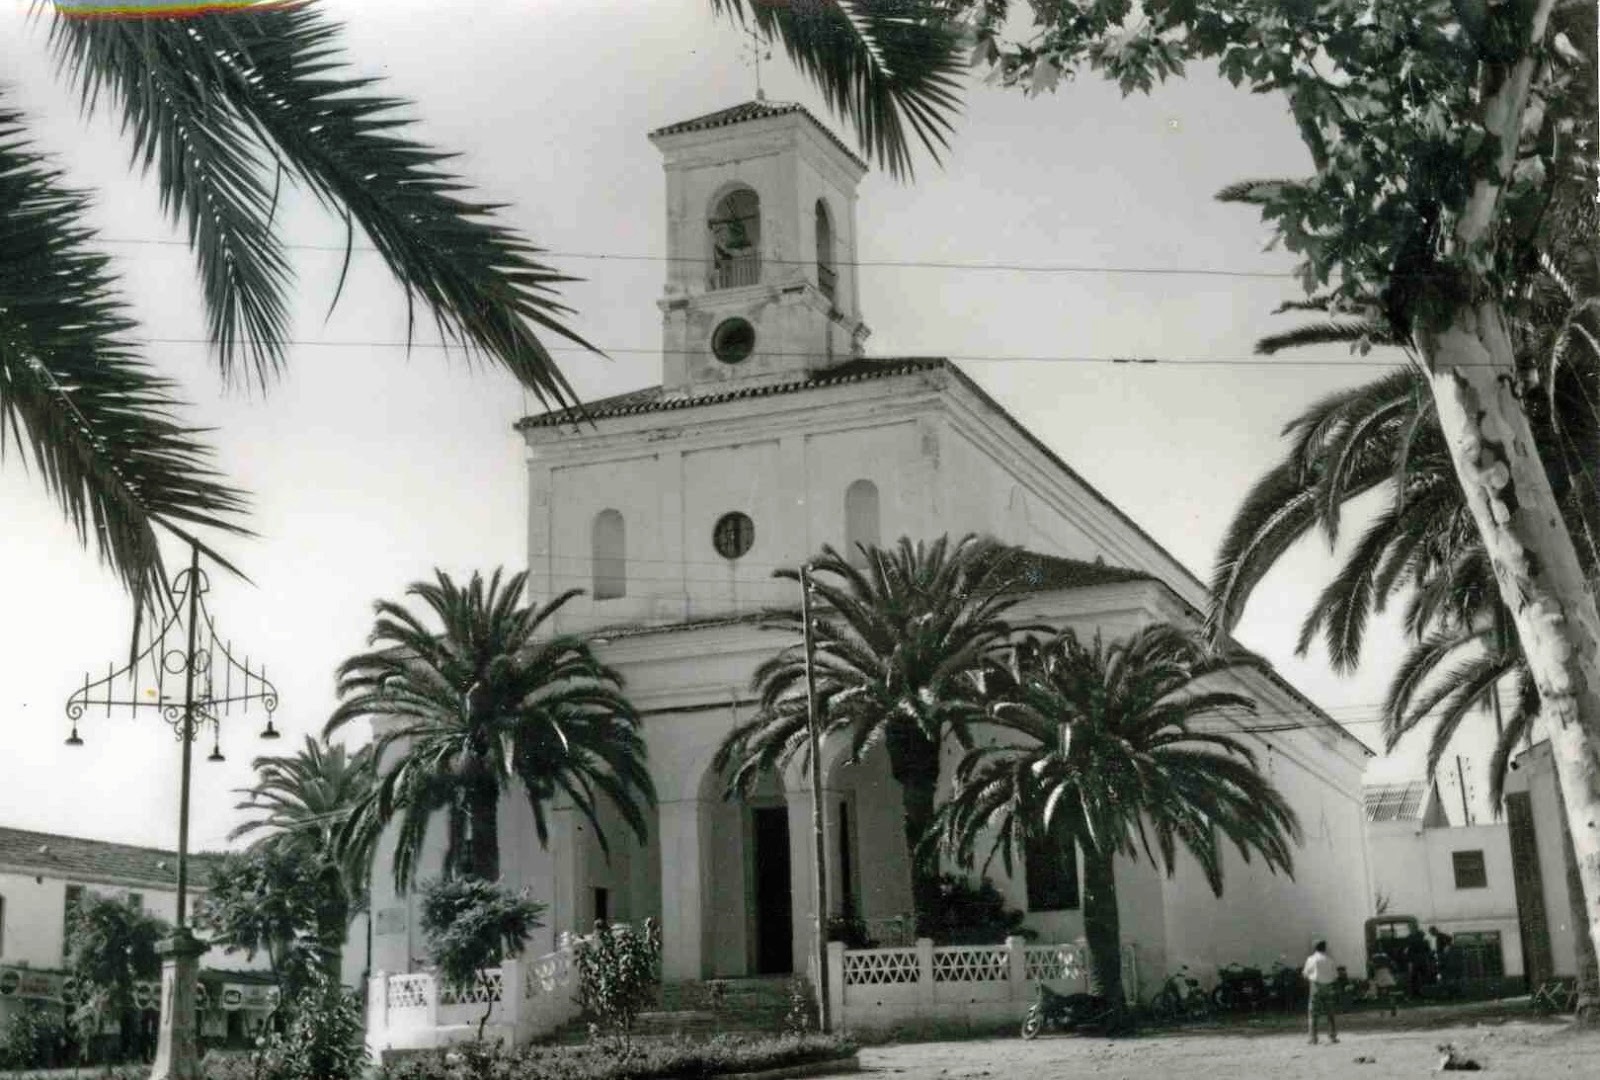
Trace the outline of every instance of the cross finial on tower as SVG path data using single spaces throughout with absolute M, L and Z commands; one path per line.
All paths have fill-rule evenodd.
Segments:
M 754 26 L 747 26 L 743 32 L 748 41 L 740 48 L 741 62 L 753 68 L 756 84 L 755 97 L 757 101 L 766 101 L 761 79 L 761 61 L 771 59 L 771 51 L 769 43 L 763 39 Z

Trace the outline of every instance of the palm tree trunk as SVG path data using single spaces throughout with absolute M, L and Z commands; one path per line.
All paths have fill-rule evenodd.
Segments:
M 891 727 L 885 741 L 892 775 L 901 788 L 903 811 L 903 832 L 911 867 L 911 886 L 913 910 L 919 926 L 925 916 L 936 907 L 938 895 L 938 869 L 936 853 L 924 843 L 933 822 L 940 763 L 938 746 L 924 738 L 920 732 L 896 725 Z
M 334 879 L 327 887 L 326 899 L 318 912 L 316 932 L 324 973 L 333 985 L 342 984 L 342 956 L 347 935 L 350 916 L 350 905 L 342 881 L 338 880 L 338 873 L 336 869 L 331 872 Z
M 1085 845 L 1083 849 L 1083 875 L 1084 881 L 1083 904 L 1084 931 L 1089 955 L 1091 991 L 1105 997 L 1120 1013 L 1125 1003 L 1121 974 L 1121 946 L 1120 923 L 1115 885 L 1114 854 L 1105 854 Z
M 500 792 L 492 782 L 480 782 L 474 785 L 468 797 L 470 813 L 468 863 L 472 875 L 484 881 L 493 882 L 500 880 L 497 812 Z
M 1428 364 L 1440 423 L 1469 507 L 1494 566 L 1503 600 L 1512 613 L 1529 668 L 1537 683 L 1565 809 L 1573 823 L 1572 838 L 1585 906 L 1584 921 L 1592 948 L 1600 953 L 1600 655 L 1600 617 L 1538 452 L 1528 418 L 1514 392 L 1512 351 L 1502 311 L 1487 303 L 1458 309 L 1444 331 L 1417 334 Z

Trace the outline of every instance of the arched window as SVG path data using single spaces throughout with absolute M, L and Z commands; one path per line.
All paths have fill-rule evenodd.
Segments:
M 880 505 L 878 488 L 871 480 L 854 481 L 847 489 L 845 496 L 845 530 L 847 558 L 857 565 L 864 565 L 867 560 L 861 549 L 880 545 Z
M 815 229 L 818 284 L 820 291 L 831 301 L 836 301 L 837 285 L 837 277 L 835 268 L 834 239 L 832 226 L 825 201 L 819 199 L 815 206 Z
M 592 530 L 593 598 L 597 600 L 620 598 L 626 595 L 626 533 L 624 519 L 619 511 L 608 509 L 599 513 L 594 520 Z
M 717 204 L 708 223 L 712 241 L 713 264 L 710 285 L 711 289 L 725 289 L 758 284 L 760 280 L 760 241 L 761 237 L 759 197 L 749 188 L 739 188 L 724 196 Z

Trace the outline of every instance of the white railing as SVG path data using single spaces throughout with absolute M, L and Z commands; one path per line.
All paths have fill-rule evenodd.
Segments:
M 1040 982 L 1061 993 L 1089 991 L 1087 952 L 1083 942 L 1030 946 L 1020 937 L 1010 937 L 1001 945 L 936 947 L 930 939 L 918 939 L 913 946 L 851 950 L 836 941 L 828 947 L 829 996 L 835 1025 L 844 1030 L 896 1025 L 915 1020 L 994 1021 L 1021 1018 Z M 1123 944 L 1124 991 L 1131 1001 L 1138 999 L 1137 970 L 1129 963 L 1134 946 Z
M 486 972 L 484 979 L 466 987 L 442 982 L 434 973 L 373 974 L 368 987 L 367 1046 L 375 1057 L 385 1050 L 432 1048 L 475 1038 L 481 1021 L 486 1035 L 515 1046 L 551 1031 L 578 1015 L 571 947 L 532 960 L 514 959 Z

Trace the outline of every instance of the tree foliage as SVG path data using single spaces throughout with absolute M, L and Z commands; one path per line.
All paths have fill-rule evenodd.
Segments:
M 380 600 L 370 643 L 376 650 L 347 659 L 338 669 L 340 702 L 324 732 L 328 736 L 356 719 L 378 721 L 373 753 L 380 765 L 377 783 L 350 820 L 349 828 L 377 830 L 396 817 L 400 818 L 393 868 L 398 889 L 410 885 L 429 822 L 442 812 L 448 825 L 445 871 L 493 881 L 499 877 L 498 806 L 502 792 L 520 788 L 530 804 L 540 844 L 548 843 L 550 804 L 567 799 L 587 819 L 603 849 L 610 850 L 599 816 L 601 801 L 610 803 L 641 843 L 647 832 L 644 810 L 655 803 L 636 712 L 622 691 L 622 675 L 601 663 L 582 636 L 550 632 L 551 617 L 579 591 L 569 591 L 543 605 L 524 603 L 525 571 L 502 582 L 498 569 L 487 582 L 475 572 L 464 588 L 439 570 L 435 581 L 414 583 L 406 593 L 421 600 L 438 625 L 432 627 L 400 603 Z
M 498 207 L 475 199 L 444 162 L 449 156 L 414 139 L 415 118 L 406 102 L 375 89 L 375 79 L 353 73 L 340 52 L 340 27 L 310 0 L 264 1 L 177 14 L 97 16 L 71 4 L 42 5 L 60 78 L 80 99 L 86 119 L 103 112 L 120 119 L 132 166 L 154 174 L 162 211 L 183 230 L 197 262 L 210 340 L 225 375 L 245 369 L 264 385 L 285 361 L 294 277 L 275 212 L 284 180 L 306 189 L 346 224 L 346 267 L 357 234 L 365 235 L 406 293 L 412 334 L 418 307 L 445 339 L 505 369 L 542 400 L 557 406 L 576 401 L 542 338 L 551 333 L 587 346 L 568 326 L 555 290 L 569 278 L 542 262 L 539 251 L 496 219 Z M 78 532 L 141 598 L 153 600 L 166 587 L 155 526 L 188 538 L 199 528 L 241 534 L 245 497 L 216 472 L 206 432 L 185 421 L 173 385 L 143 361 L 108 258 L 95 243 L 86 216 L 88 197 L 30 147 L 26 119 L 0 101 L 0 441 L 34 457 L 42 479 Z
M 487 985 L 487 971 L 506 958 L 519 954 L 532 931 L 542 925 L 540 918 L 546 906 L 496 883 L 470 877 L 436 879 L 425 884 L 421 892 L 420 922 L 431 958 L 445 982 L 464 991 L 480 983 Z M 492 995 L 477 1029 L 480 1040 L 493 1004 Z
M 66 971 L 77 982 L 71 1019 L 85 1041 L 98 1033 L 104 1020 L 112 1017 L 125 1025 L 135 1011 L 134 988 L 137 982 L 158 979 L 161 974 L 160 943 L 172 930 L 168 924 L 121 899 L 85 890 L 72 907 L 66 925 Z
M 578 978 L 578 1000 L 584 1011 L 598 1024 L 621 1034 L 625 1041 L 630 1035 L 633 1023 L 639 1012 L 652 1001 L 660 979 L 661 936 L 658 924 L 651 918 L 646 918 L 641 925 L 596 923 L 592 933 L 572 940 L 573 960 Z
M 1217 687 L 1216 677 L 1255 662 L 1246 655 L 1217 655 L 1197 636 L 1162 623 L 1107 644 L 1099 634 L 1086 643 L 1072 629 L 1020 641 L 1003 663 L 984 674 L 989 723 L 998 728 L 997 739 L 971 749 L 960 762 L 929 838 L 968 867 L 986 844 L 985 868 L 998 855 L 1008 874 L 1033 840 L 1083 852 L 1085 932 L 1098 993 L 1122 1002 L 1118 921 L 1113 858 L 1145 856 L 1172 875 L 1180 847 L 1192 855 L 1215 894 L 1223 893 L 1223 842 L 1230 843 L 1246 863 L 1258 855 L 1270 870 L 1291 873 L 1299 821 L 1284 797 L 1259 770 L 1255 754 L 1242 738 L 1214 721 L 1227 714 L 1246 727 L 1256 708 L 1252 698 Z
M 324 942 L 323 924 L 328 910 L 341 906 L 315 856 L 301 847 L 271 846 L 226 855 L 212 870 L 205 891 L 194 913 L 194 923 L 215 947 L 242 952 L 248 959 L 264 953 L 279 987 L 279 1001 L 288 1004 L 315 986 L 315 970 L 331 967 Z
M 829 546 L 811 562 L 816 693 L 823 736 L 846 748 L 843 760 L 856 762 L 881 743 L 904 801 L 903 830 L 913 865 L 913 902 L 919 913 L 932 907 L 936 872 L 919 847 L 932 817 L 942 747 L 948 738 L 967 747 L 970 725 L 983 717 L 985 707 L 971 674 L 1005 650 L 1013 630 L 1005 615 L 1021 598 L 1007 591 L 1019 581 L 1023 566 L 1016 550 L 970 535 L 953 544 L 946 535 L 928 544 L 902 538 L 894 548 L 864 548 L 864 566 L 858 566 Z M 757 713 L 729 734 L 718 751 L 714 767 L 728 778 L 729 792 L 749 792 L 762 776 L 809 760 L 803 621 L 798 610 L 772 611 L 767 625 L 792 634 L 792 643 L 758 667 L 751 683 L 761 696 Z M 783 569 L 774 576 L 799 583 L 799 571 Z

